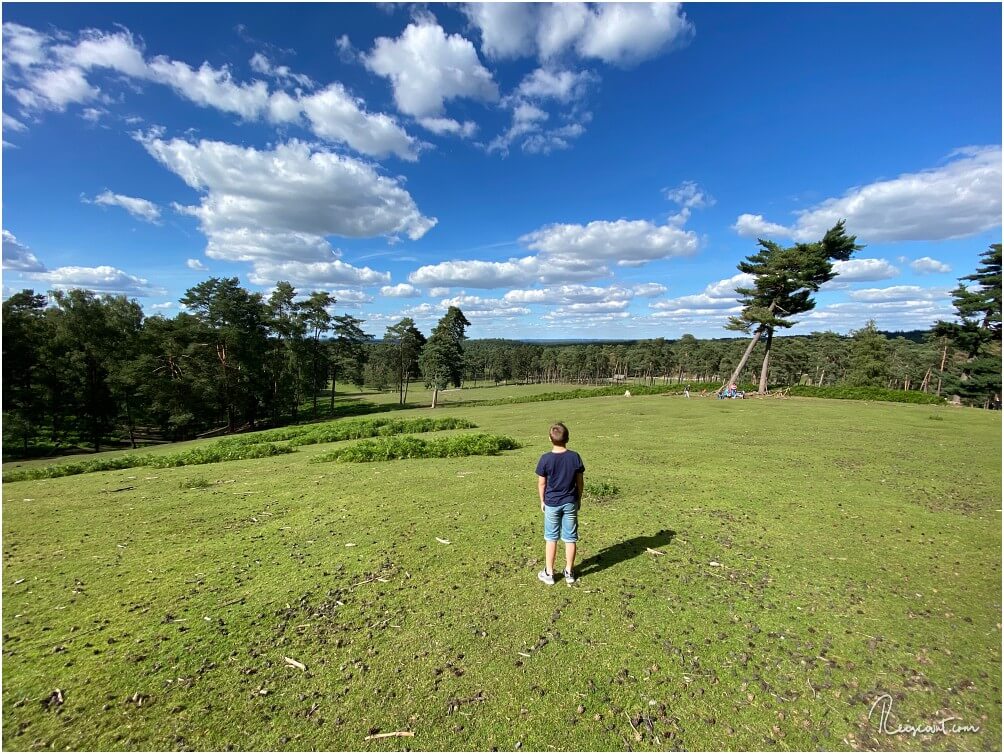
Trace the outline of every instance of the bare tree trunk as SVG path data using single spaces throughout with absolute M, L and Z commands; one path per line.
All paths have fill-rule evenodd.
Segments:
M 944 369 L 947 357 L 947 338 L 944 343 L 943 353 L 939 373 L 937 389 L 936 393 L 940 398 L 942 386 L 942 380 L 944 373 Z
M 821 371 L 819 379 L 817 385 L 817 387 L 821 387 L 823 383 L 823 381 L 825 374 L 825 369 Z
M 737 381 L 741 372 L 745 367 L 754 348 L 762 333 L 762 328 L 757 328 L 737 366 L 729 379 L 723 387 Z
M 769 372 L 769 364 L 772 342 L 773 328 L 768 328 L 767 333 L 767 338 L 765 354 L 762 364 L 758 393 L 762 395 L 767 392 L 767 380 Z
M 432 403 L 431 408 L 435 409 L 437 407 L 438 391 L 439 391 L 438 387 L 434 385 L 433 390 Z

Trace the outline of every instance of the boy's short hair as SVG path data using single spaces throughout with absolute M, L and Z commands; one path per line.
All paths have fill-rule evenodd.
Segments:
M 564 445 L 568 442 L 569 434 L 567 426 L 562 422 L 557 422 L 550 427 L 549 434 L 552 443 L 556 445 Z

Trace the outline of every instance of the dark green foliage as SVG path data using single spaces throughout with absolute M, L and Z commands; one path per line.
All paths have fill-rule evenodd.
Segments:
M 915 391 L 894 390 L 880 387 L 868 386 L 850 386 L 820 387 L 800 385 L 790 387 L 789 395 L 803 397 L 879 401 L 935 405 L 944 404 L 945 400 L 933 394 Z
M 459 457 L 477 455 L 497 455 L 503 451 L 520 448 L 520 444 L 510 437 L 490 434 L 470 434 L 429 440 L 410 436 L 399 436 L 362 441 L 313 458 L 313 462 L 339 461 L 344 462 L 368 462 L 412 458 L 432 458 Z
M 958 322 L 937 322 L 933 332 L 951 343 L 958 371 L 949 378 L 947 387 L 968 403 L 991 408 L 1001 408 L 1001 370 L 1002 244 L 994 244 L 981 255 L 981 265 L 974 274 L 961 278 L 953 296 Z M 968 288 L 963 281 L 969 281 L 977 285 Z

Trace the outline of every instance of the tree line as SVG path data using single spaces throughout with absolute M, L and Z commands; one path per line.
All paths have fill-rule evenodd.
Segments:
M 387 327 L 380 340 L 364 331 L 364 321 L 348 314 L 333 316 L 334 297 L 320 290 L 302 296 L 287 282 L 279 282 L 269 298 L 241 287 L 237 278 L 211 278 L 187 290 L 181 300 L 186 310 L 173 317 L 145 316 L 139 304 L 123 296 L 99 296 L 84 290 L 16 293 L 3 303 L 3 443 L 6 456 L 42 454 L 85 445 L 97 450 L 110 444 L 182 439 L 340 414 L 354 409 L 351 403 L 336 407 L 336 389 L 344 383 L 395 392 L 399 405 L 407 405 L 410 385 L 417 382 L 433 389 L 433 403 L 442 389 L 472 383 L 540 382 L 593 383 L 629 380 L 696 383 L 710 389 L 723 380 L 774 385 L 862 385 L 958 395 L 968 404 L 993 408 L 1000 406 L 1001 246 L 986 251 L 976 274 L 963 278 L 954 294 L 958 321 L 940 323 L 918 340 L 885 336 L 871 323 L 846 337 L 830 332 L 775 338 L 772 330 L 785 327 L 812 301 L 786 282 L 773 296 L 769 279 L 795 279 L 793 255 L 749 261 L 756 284 L 742 292 L 747 304 L 734 326 L 753 332 L 752 340 L 680 338 L 594 344 L 549 345 L 508 340 L 467 340 L 468 321 L 459 308 L 451 306 L 427 338 L 409 317 Z M 854 250 L 854 239 L 841 233 L 814 249 L 799 251 L 809 270 L 798 279 L 811 290 L 833 276 L 819 262 Z M 749 359 L 758 343 L 766 354 L 758 367 Z

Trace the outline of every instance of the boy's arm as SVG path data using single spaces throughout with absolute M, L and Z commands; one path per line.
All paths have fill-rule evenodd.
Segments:
M 546 486 L 546 477 L 538 475 L 538 489 L 540 504 L 542 512 L 544 511 L 545 507 L 544 498 Z
M 584 473 L 580 471 L 576 473 L 575 483 L 576 485 L 576 501 L 580 506 L 584 489 Z

